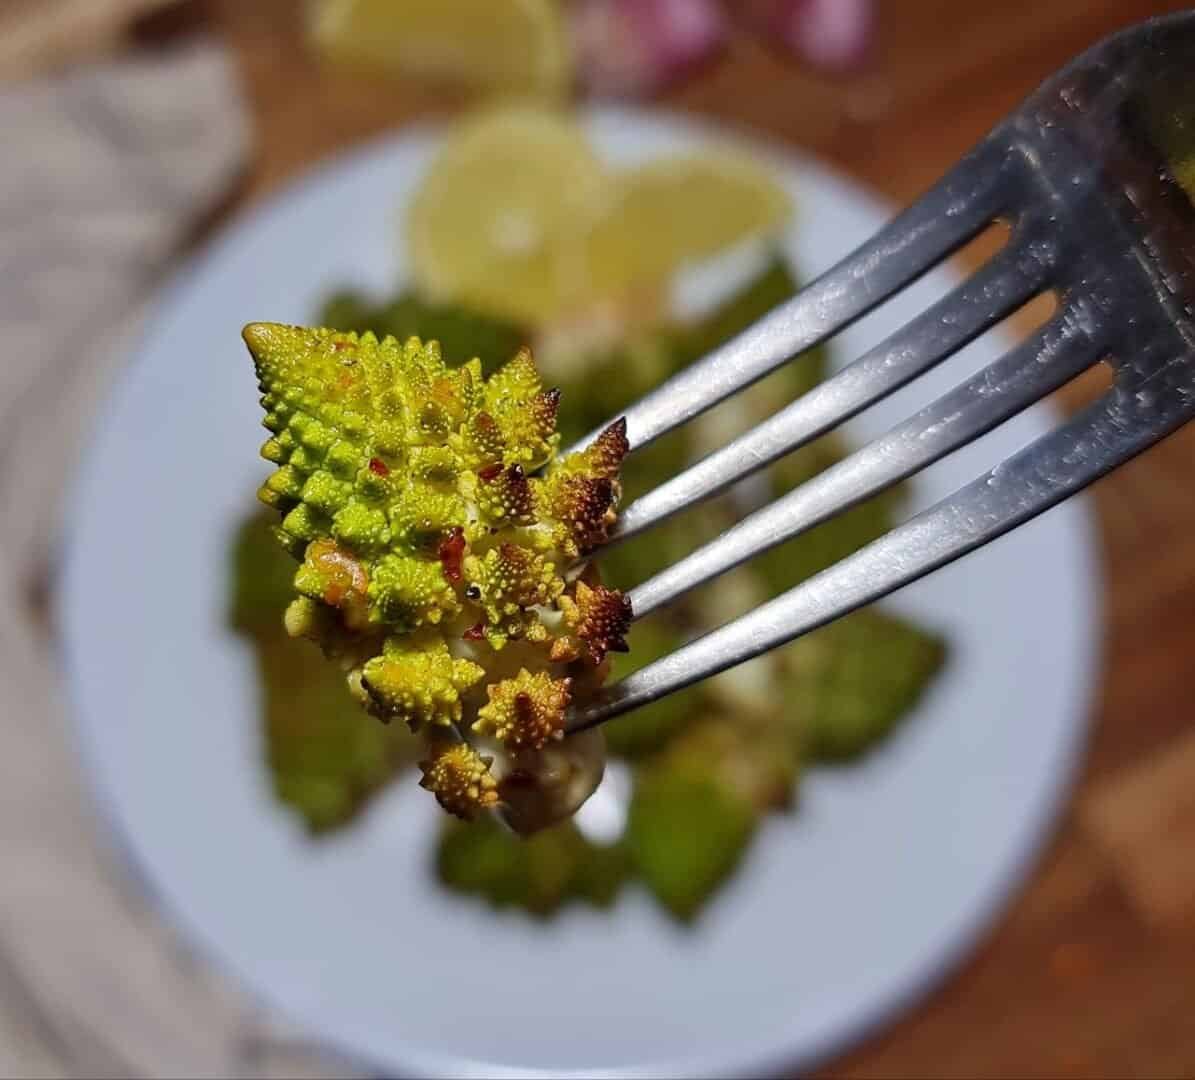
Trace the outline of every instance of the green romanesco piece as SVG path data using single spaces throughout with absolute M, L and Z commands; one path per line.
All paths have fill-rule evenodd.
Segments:
M 373 605 L 372 615 L 376 620 L 399 630 L 412 630 L 426 623 L 437 624 L 446 616 L 461 610 L 452 585 L 445 577 L 439 564 L 416 556 L 400 554 L 388 554 L 377 560 L 367 593 Z
M 499 908 L 514 906 L 539 916 L 549 916 L 571 901 L 580 901 L 603 907 L 610 906 L 633 870 L 623 844 L 598 845 L 586 839 L 570 821 L 523 840 L 498 823 L 482 819 L 468 825 L 447 819 L 437 855 L 437 869 L 441 880 L 450 890 L 482 896 L 490 905 Z
M 519 465 L 528 471 L 537 468 L 551 458 L 559 441 L 555 428 L 560 391 L 543 387 L 529 349 L 523 348 L 486 383 L 483 406 L 484 412 L 494 419 L 502 444 L 502 463 L 508 466 Z
M 630 603 L 619 590 L 607 588 L 598 582 L 587 583 L 583 578 L 577 581 L 573 594 L 561 596 L 560 607 L 564 614 L 564 625 L 568 633 L 552 646 L 558 656 L 587 656 L 594 665 L 602 664 L 608 652 L 628 652 L 628 647 L 625 636 L 629 629 L 632 616 Z
M 360 683 L 367 709 L 388 723 L 392 719 L 402 720 L 414 731 L 424 724 L 446 726 L 461 721 L 461 694 L 479 682 L 485 673 L 479 665 L 467 659 L 452 657 L 445 640 L 424 636 L 419 639 L 392 637 L 386 640 L 382 654 L 366 660 L 361 672 Z
M 879 609 L 864 609 L 812 633 L 787 647 L 780 656 L 789 675 L 787 693 L 793 703 L 789 719 L 796 725 L 809 759 L 823 761 L 853 760 L 877 745 L 910 710 L 944 663 L 946 650 L 940 637 Z
M 490 770 L 492 759 L 484 756 L 467 743 L 452 743 L 436 747 L 431 758 L 420 762 L 419 766 L 423 774 L 420 785 L 432 793 L 445 811 L 465 821 L 474 820 L 480 812 L 496 805 L 499 801 L 498 786 Z
M 633 866 L 660 903 L 679 920 L 691 920 L 721 884 L 735 871 L 754 833 L 758 815 L 752 805 L 709 777 L 668 769 L 648 773 L 638 779 L 630 807 L 625 841 Z
M 485 636 L 494 648 L 502 648 L 510 637 L 520 638 L 526 636 L 529 609 L 546 607 L 555 604 L 561 597 L 566 585 L 554 562 L 542 553 L 517 544 L 507 542 L 491 548 L 481 557 L 470 555 L 464 560 L 463 572 L 466 582 L 465 595 L 481 606 L 485 615 Z
M 601 587 L 593 573 L 566 575 L 579 555 L 601 542 L 614 519 L 619 465 L 627 450 L 624 425 L 615 423 L 587 450 L 556 462 L 559 392 L 543 386 L 529 350 L 523 348 L 486 380 L 478 358 L 456 366 L 445 363 L 437 342 L 260 323 L 245 327 L 244 337 L 255 363 L 269 437 L 261 453 L 276 469 L 259 490 L 262 501 L 282 514 L 276 537 L 299 562 L 284 623 L 291 634 L 313 640 L 347 669 L 349 687 L 367 711 L 387 722 L 397 718 L 413 729 L 454 725 L 466 740 L 475 732 L 521 755 L 559 737 L 573 674 L 584 674 L 587 688 L 601 681 L 606 650 L 623 648 L 631 613 L 620 593 Z M 500 798 L 501 786 L 480 754 L 467 765 L 486 772 L 486 783 L 452 779 L 466 765 L 461 750 L 433 759 L 424 777 L 446 807 L 461 814 L 465 795 L 477 787 L 488 804 Z M 520 642 L 516 669 L 498 658 L 511 641 Z
M 532 486 L 523 467 L 516 463 L 504 467 L 498 464 L 482 468 L 477 474 L 477 481 L 471 487 L 469 491 L 477 507 L 479 526 L 483 528 L 497 528 L 505 526 L 529 526 L 536 522 L 536 510 Z
M 474 728 L 478 733 L 499 739 L 509 750 L 542 749 L 550 740 L 563 738 L 566 709 L 571 699 L 571 680 L 567 678 L 554 678 L 542 671 L 532 674 L 524 668 L 514 677 L 491 685 L 487 688 L 488 702 L 479 709 Z
M 369 804 L 372 799 L 420 756 L 420 740 L 401 725 L 382 726 L 363 713 L 345 692 L 343 675 L 331 664 L 311 664 L 300 646 L 286 637 L 279 618 L 293 592 L 294 563 L 272 538 L 268 516 L 254 513 L 237 531 L 230 570 L 231 623 L 251 647 L 258 671 L 261 693 L 259 744 L 276 798 L 296 815 L 309 832 L 322 835 L 351 823 Z

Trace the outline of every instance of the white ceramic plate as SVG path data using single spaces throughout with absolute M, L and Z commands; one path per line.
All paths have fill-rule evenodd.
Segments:
M 139 352 L 105 410 L 76 488 L 59 610 L 82 747 L 105 815 L 179 928 L 254 991 L 339 1049 L 387 1070 L 420 1075 L 721 1075 L 808 1066 L 907 1006 L 960 959 L 1022 880 L 1047 833 L 1077 763 L 1096 654 L 1094 550 L 1085 506 L 1077 500 L 898 596 L 894 605 L 950 636 L 951 661 L 916 713 L 881 750 L 857 767 L 813 771 L 802 787 L 800 813 L 768 821 L 741 872 L 690 932 L 676 927 L 638 889 L 628 889 L 610 914 L 574 908 L 546 925 L 441 892 L 429 871 L 437 809 L 412 781 L 396 785 L 355 829 L 316 845 L 272 802 L 258 747 L 257 692 L 249 648 L 224 628 L 228 540 L 268 467 L 255 456 L 262 437 L 254 378 L 237 333 L 247 320 L 307 321 L 329 287 L 349 282 L 384 290 L 396 281 L 395 208 L 416 188 L 438 136 L 404 134 L 336 160 L 235 222 L 166 292 Z M 887 219 L 888 208 L 812 161 L 777 149 L 736 143 L 778 164 L 802 211 L 787 246 L 806 274 L 823 269 Z M 590 116 L 596 143 L 612 160 L 629 161 L 699 144 L 717 133 L 662 115 L 606 110 Z M 927 505 L 1045 430 L 1052 414 L 1038 408 L 932 470 L 915 488 L 918 506 Z M 989 339 L 851 426 L 857 438 L 878 434 L 927 392 L 950 386 L 999 347 Z M 844 335 L 840 361 L 899 325 L 952 280 L 943 272 Z

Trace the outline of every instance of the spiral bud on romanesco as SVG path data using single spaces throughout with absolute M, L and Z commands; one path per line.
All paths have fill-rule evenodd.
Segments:
M 473 820 L 479 812 L 497 804 L 499 800 L 498 785 L 490 771 L 492 761 L 464 742 L 438 747 L 431 758 L 420 762 L 419 766 L 423 775 L 419 786 L 431 791 L 445 811 L 465 820 Z
M 509 750 L 542 749 L 550 740 L 562 738 L 566 709 L 570 700 L 571 681 L 568 677 L 555 679 L 542 671 L 531 674 L 524 668 L 513 678 L 487 686 L 488 703 L 480 708 L 472 730 L 498 738 Z

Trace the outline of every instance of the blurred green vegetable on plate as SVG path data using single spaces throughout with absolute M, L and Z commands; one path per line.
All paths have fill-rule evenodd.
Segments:
M 823 629 L 777 652 L 611 722 L 608 729 L 610 751 L 631 765 L 633 786 L 624 835 L 613 843 L 594 842 L 571 821 L 525 841 L 491 821 L 444 824 L 436 870 L 446 887 L 541 916 L 572 900 L 608 904 L 628 881 L 638 881 L 678 918 L 692 919 L 738 866 L 762 817 L 794 805 L 800 772 L 811 763 L 848 760 L 869 751 L 907 715 L 943 661 L 945 647 L 937 637 L 894 616 L 868 610 Z M 347 825 L 418 753 L 418 740 L 372 722 L 347 701 L 339 675 L 282 635 L 276 623 L 289 586 L 287 557 L 254 540 L 262 527 L 248 524 L 234 564 L 235 624 L 252 635 L 263 681 L 266 755 L 277 793 L 314 831 Z M 778 256 L 735 294 L 698 319 L 637 328 L 638 340 L 560 363 L 558 424 L 566 444 L 615 414 L 643 391 L 637 357 L 650 347 L 658 381 L 738 332 L 796 290 L 796 279 Z M 755 604 L 817 571 L 890 527 L 900 492 L 863 505 L 729 575 L 710 597 L 686 600 L 634 627 L 631 653 L 617 658 L 614 676 L 620 677 L 670 651 L 714 618 L 725 618 L 728 592 Z M 347 291 L 330 296 L 318 320 L 322 325 L 450 342 L 457 361 L 477 355 L 487 371 L 499 366 L 528 333 L 518 325 L 450 303 L 431 303 L 408 290 L 381 301 Z M 766 415 L 772 402 L 793 398 L 826 377 L 824 354 L 816 351 L 793 361 L 740 399 L 702 419 L 636 455 L 627 474 L 628 498 L 650 489 L 698 454 L 712 427 L 745 427 Z M 633 585 L 724 528 L 736 512 L 733 493 L 615 549 L 600 560 L 605 578 L 620 588 Z M 841 458 L 845 448 L 836 440 L 822 440 L 778 464 L 768 475 L 769 496 L 778 495 Z

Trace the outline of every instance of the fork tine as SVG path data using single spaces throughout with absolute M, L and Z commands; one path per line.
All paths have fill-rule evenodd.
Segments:
M 722 492 L 731 485 L 820 436 L 946 359 L 1037 294 L 1048 281 L 1049 267 L 1040 258 L 1028 256 L 1014 239 L 959 287 L 844 369 L 743 435 L 635 501 L 621 512 L 609 544 L 628 539 L 678 512 Z
M 1114 387 L 1092 406 L 934 506 L 865 547 L 771 601 L 665 656 L 611 687 L 568 719 L 569 732 L 588 728 L 759 655 L 883 597 L 999 537 L 1069 497 L 1195 418 L 1195 399 L 1190 386 L 1191 357 L 1177 358 L 1149 381 L 1130 387 Z
M 1027 340 L 873 442 L 743 520 L 723 534 L 629 592 L 628 598 L 638 618 L 756 555 L 808 529 L 896 483 L 997 426 L 1098 361 L 1102 352 L 1087 331 L 1088 320 L 1074 308 L 1066 309 Z
M 677 374 L 637 402 L 626 412 L 627 434 L 632 450 L 643 446 L 750 385 L 791 358 L 817 344 L 870 311 L 966 243 L 1005 210 L 1010 188 L 1005 171 L 1006 154 L 995 142 L 985 141 L 968 154 L 933 188 L 852 253 L 810 283 L 806 288 L 735 338 Z M 602 431 L 599 427 L 569 449 L 582 450 Z

